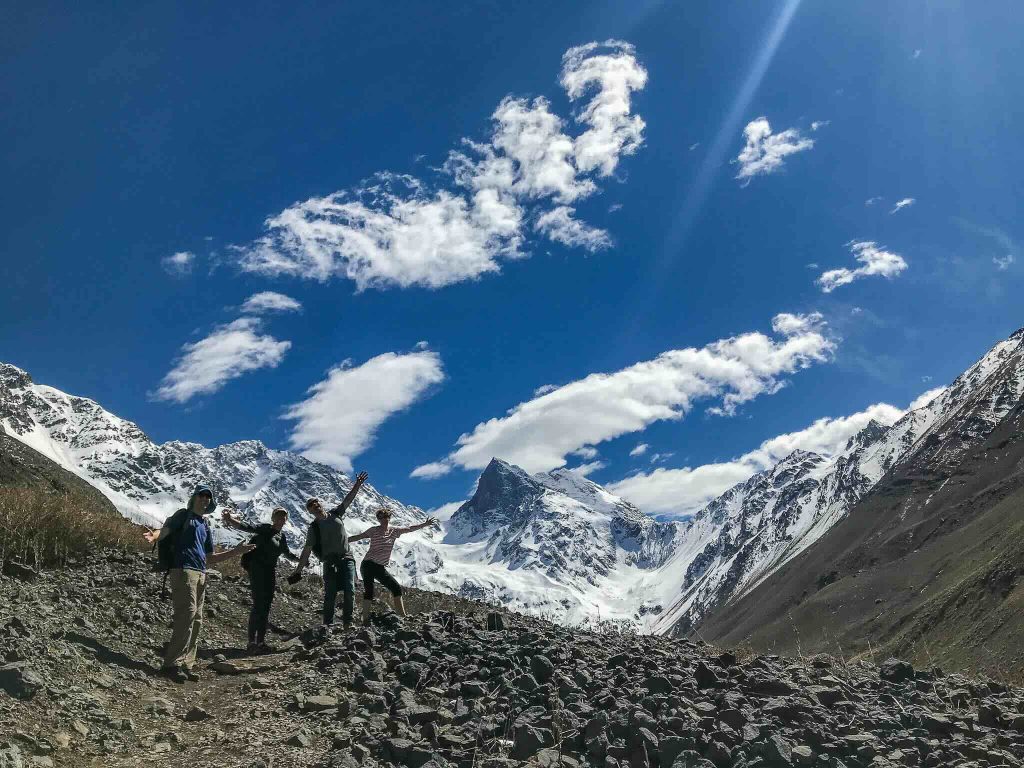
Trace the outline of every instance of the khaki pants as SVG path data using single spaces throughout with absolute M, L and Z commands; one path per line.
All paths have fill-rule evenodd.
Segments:
M 206 573 L 187 569 L 172 569 L 169 574 L 169 580 L 171 584 L 173 611 L 173 627 L 171 639 L 167 646 L 164 662 L 164 668 L 178 666 L 189 668 L 195 666 L 200 633 L 202 627 L 206 580 Z

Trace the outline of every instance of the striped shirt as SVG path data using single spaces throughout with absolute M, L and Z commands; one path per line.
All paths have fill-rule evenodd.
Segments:
M 383 526 L 378 525 L 354 536 L 349 537 L 349 541 L 353 542 L 363 539 L 370 539 L 370 546 L 364 558 L 384 566 L 389 564 L 395 543 L 400 536 L 413 530 L 412 528 L 390 527 L 385 531 Z

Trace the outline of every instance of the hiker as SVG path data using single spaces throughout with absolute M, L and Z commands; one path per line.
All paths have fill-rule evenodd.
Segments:
M 222 513 L 222 520 L 228 527 L 255 535 L 249 543 L 255 545 L 255 550 L 242 556 L 241 563 L 249 575 L 252 605 L 248 626 L 248 653 L 269 653 L 273 650 L 265 641 L 271 607 L 276 587 L 276 568 L 280 556 L 295 560 L 290 551 L 288 535 L 283 529 L 290 518 L 286 509 L 278 507 L 271 512 L 271 524 L 249 525 L 227 511 Z
M 392 595 L 396 614 L 403 617 L 407 615 L 403 600 L 401 586 L 387 570 L 396 540 L 402 535 L 436 524 L 436 518 L 428 517 L 423 523 L 408 527 L 390 527 L 391 511 L 386 508 L 381 508 L 375 513 L 380 524 L 349 538 L 350 542 L 366 539 L 370 539 L 370 546 L 360 565 L 360 573 L 364 586 L 363 619 L 364 624 L 369 624 L 374 592 L 374 582 L 379 581 Z
M 310 498 L 305 505 L 314 518 L 309 527 L 305 544 L 294 572 L 289 578 L 289 583 L 294 583 L 300 579 L 311 553 L 316 555 L 323 565 L 324 597 L 322 619 L 325 630 L 333 625 L 338 590 L 343 592 L 343 625 L 346 629 L 351 626 L 354 606 L 355 574 L 355 560 L 350 549 L 348 536 L 344 525 L 343 516 L 369 475 L 365 471 L 357 476 L 352 487 L 340 504 L 328 512 L 324 512 L 322 504 L 318 498 Z
M 202 627 L 207 575 L 207 564 L 214 564 L 255 549 L 252 545 L 241 544 L 227 551 L 215 553 L 211 529 L 204 516 L 213 512 L 216 506 L 210 487 L 199 485 L 191 496 L 186 507 L 178 510 L 165 521 L 159 532 L 151 530 L 144 534 L 146 540 L 159 547 L 161 567 L 168 569 L 173 605 L 173 626 L 171 638 L 167 646 L 160 674 L 180 683 L 200 679 L 195 669 L 200 632 Z

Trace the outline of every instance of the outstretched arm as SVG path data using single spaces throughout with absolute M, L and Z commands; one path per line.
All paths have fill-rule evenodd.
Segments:
M 257 527 L 244 522 L 236 517 L 228 510 L 224 510 L 221 517 L 226 526 L 238 530 L 250 533 L 257 533 Z
M 371 534 L 380 526 L 375 526 L 358 534 L 353 535 L 348 537 L 349 543 L 369 538 L 373 535 Z
M 423 522 L 413 526 L 396 529 L 399 535 L 416 531 L 436 524 L 437 520 L 433 517 L 429 517 Z
M 246 552 L 254 550 L 257 546 L 249 544 L 240 544 L 229 550 L 211 554 L 207 556 L 207 562 L 211 564 L 215 564 L 220 562 L 245 553 Z
M 357 477 L 351 489 L 339 505 L 328 513 L 332 516 L 340 516 L 344 514 L 358 493 L 360 489 L 367 479 L 369 475 L 365 472 L 361 472 Z

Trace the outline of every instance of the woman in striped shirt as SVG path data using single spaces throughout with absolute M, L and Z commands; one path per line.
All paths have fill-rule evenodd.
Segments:
M 378 581 L 392 593 L 396 613 L 402 617 L 407 616 L 403 601 L 401 586 L 387 570 L 396 540 L 402 535 L 436 524 L 436 518 L 428 517 L 423 523 L 408 527 L 390 527 L 391 511 L 386 508 L 380 508 L 376 514 L 379 524 L 359 534 L 349 537 L 349 543 L 365 539 L 370 539 L 370 546 L 360 565 L 360 574 L 364 585 L 363 624 L 369 624 L 371 607 L 374 596 L 374 582 Z

